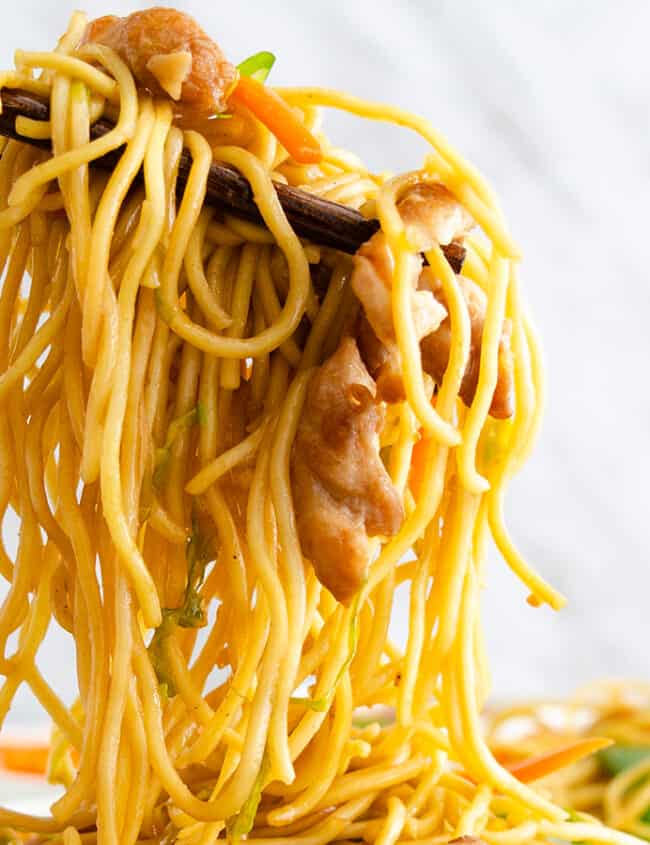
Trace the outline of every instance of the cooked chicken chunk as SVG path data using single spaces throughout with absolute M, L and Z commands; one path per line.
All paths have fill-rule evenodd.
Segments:
M 377 385 L 379 394 L 385 401 L 392 402 L 405 398 L 392 319 L 391 288 L 393 259 L 384 234 L 378 233 L 360 248 L 355 258 L 352 287 L 363 307 L 363 314 L 357 330 L 362 357 Z M 466 211 L 443 186 L 426 183 L 410 188 L 398 204 L 411 245 L 418 250 L 428 250 L 435 242 L 444 245 L 458 242 L 473 223 Z M 445 297 L 440 284 L 417 256 L 413 256 L 413 315 L 422 354 L 422 368 L 440 385 L 448 362 L 451 339 L 450 321 L 447 315 Z M 468 406 L 472 401 L 477 387 L 486 303 L 484 293 L 471 280 L 458 276 L 467 303 L 471 324 L 471 342 L 470 355 L 460 391 L 461 398 Z M 489 413 L 498 418 L 510 417 L 513 411 L 513 395 L 512 356 L 510 346 L 510 325 L 505 324 L 499 348 L 499 378 Z
M 355 341 L 348 337 L 343 340 L 338 349 L 318 370 L 312 378 L 294 444 L 291 463 L 292 490 L 296 506 L 297 527 L 303 552 L 312 563 L 319 579 L 340 602 L 348 603 L 364 581 L 370 561 L 369 537 L 392 536 L 398 531 L 403 519 L 401 500 L 381 460 L 379 449 L 379 434 L 383 421 L 382 408 L 376 397 L 376 387 L 361 359 Z
M 361 357 L 377 386 L 377 396 L 387 403 L 395 403 L 405 399 L 404 387 L 399 362 L 399 358 L 395 350 L 391 350 L 379 340 L 364 313 L 359 315 L 354 333 L 356 337 Z
M 397 204 L 401 216 L 405 226 L 407 237 L 413 248 L 419 251 L 425 251 L 437 244 L 444 246 L 464 236 L 475 224 L 466 210 L 441 183 L 420 183 L 410 188 Z
M 126 17 L 106 16 L 90 22 L 85 39 L 113 48 L 129 66 L 140 85 L 156 96 L 168 95 L 178 102 L 178 110 L 181 114 L 185 111 L 196 119 L 209 118 L 225 110 L 227 97 L 237 79 L 237 69 L 226 60 L 220 49 L 189 15 L 169 8 L 155 7 Z
M 394 264 L 393 256 L 384 234 L 380 231 L 358 250 L 354 260 L 354 271 L 351 283 L 354 291 L 363 306 L 365 316 L 385 350 L 381 352 L 376 349 L 373 358 L 382 357 L 381 373 L 384 382 L 395 385 L 394 373 L 398 370 L 397 351 L 391 301 Z M 441 184 L 422 183 L 409 188 L 397 204 L 410 242 L 417 251 L 429 249 L 435 242 L 445 246 L 464 234 L 473 223 L 466 211 Z M 430 290 L 419 288 L 418 280 L 422 269 L 422 260 L 414 254 L 410 259 L 410 271 L 413 290 L 411 304 L 416 333 L 419 340 L 434 332 L 446 317 L 446 310 L 433 296 Z M 362 351 L 370 349 L 372 339 L 366 336 Z M 381 374 L 375 360 L 370 372 Z
M 395 344 L 395 332 L 392 313 L 391 296 L 391 284 L 393 273 L 393 257 L 383 232 L 378 232 L 373 238 L 361 247 L 354 258 L 354 272 L 352 278 L 352 288 L 363 305 L 365 313 L 378 338 L 392 351 Z M 416 333 L 419 340 L 436 329 L 446 316 L 446 309 L 437 302 L 429 290 L 417 290 L 418 280 L 421 269 L 421 260 L 416 256 L 411 256 L 409 261 L 413 292 L 411 298 L 411 306 Z
M 361 247 L 354 259 L 354 270 L 351 281 L 353 290 L 364 307 L 356 332 L 362 357 L 369 371 L 377 383 L 378 394 L 384 401 L 393 402 L 405 398 L 399 362 L 399 357 L 392 314 L 391 285 L 393 270 L 393 259 L 384 234 L 380 232 Z M 411 306 L 418 341 L 438 328 L 447 315 L 446 310 L 434 297 L 431 291 L 417 289 L 418 278 L 421 270 L 421 261 L 414 255 L 411 260 L 412 287 Z
M 466 405 L 470 405 L 475 395 L 479 374 L 482 337 L 487 303 L 485 294 L 474 282 L 462 276 L 457 276 L 468 309 L 471 325 L 470 354 L 460 389 L 460 397 Z M 498 378 L 489 413 L 497 419 L 509 418 L 514 411 L 513 402 L 513 363 L 510 341 L 511 327 L 510 322 L 505 320 L 499 345 L 498 362 Z M 432 376 L 437 383 L 441 382 L 448 363 L 451 340 L 451 326 L 448 316 L 437 331 L 424 338 L 420 344 L 423 369 Z M 420 285 L 431 289 L 439 301 L 446 303 L 445 296 L 441 285 L 429 268 L 425 268 L 420 279 Z

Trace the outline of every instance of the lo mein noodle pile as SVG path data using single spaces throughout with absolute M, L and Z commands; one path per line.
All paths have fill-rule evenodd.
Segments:
M 231 67 L 207 37 L 194 29 L 190 49 L 163 48 L 143 64 L 142 43 L 110 19 L 92 24 L 76 13 L 53 53 L 17 52 L 15 68 L 1 82 L 49 100 L 50 121 L 17 120 L 18 135 L 51 142 L 51 152 L 16 139 L 4 143 L 0 168 L 0 512 L 20 518 L 18 550 L 0 550 L 0 572 L 9 585 L 0 613 L 0 722 L 20 685 L 26 685 L 55 723 L 49 777 L 66 788 L 46 819 L 0 809 L 0 825 L 45 841 L 208 845 L 224 837 L 256 843 L 357 841 L 438 843 L 473 834 L 494 845 L 561 839 L 623 843 L 626 836 L 575 817 L 498 764 L 481 734 L 480 712 L 489 688 L 478 604 L 487 542 L 492 539 L 535 603 L 559 608 L 564 600 L 525 564 L 511 540 L 502 518 L 505 488 L 532 448 L 541 417 L 543 378 L 535 335 L 522 306 L 516 249 L 491 186 L 424 119 L 327 89 L 270 89 Z M 360 303 L 350 281 L 362 261 L 299 238 L 276 199 L 273 179 L 378 216 L 389 270 L 382 283 L 390 338 L 379 349 L 397 368 L 397 392 L 385 402 L 357 349 Z M 334 146 L 321 129 L 321 106 L 399 125 L 418 134 L 429 146 L 422 170 L 392 179 L 370 173 L 357 157 Z M 454 273 L 438 240 L 426 243 L 427 273 L 441 294 L 417 290 L 421 244 L 407 228 L 401 201 L 424 185 L 480 227 L 461 237 L 465 258 L 461 276 Z M 233 166 L 250 181 L 264 226 L 247 223 L 204 203 L 212 160 Z M 68 631 L 74 641 L 79 698 L 68 708 L 37 666 L 39 648 L 53 623 Z M 223 72 L 222 119 L 200 112 L 202 92 L 183 103 L 203 55 Z M 416 301 L 435 314 L 448 347 L 439 376 L 424 371 Z M 326 446 L 341 478 L 351 466 L 370 476 L 361 494 L 336 496 L 318 450 Z M 404 649 L 389 641 L 388 626 L 397 587 L 409 592 L 409 629 Z M 511 410 L 490 416 L 507 339 L 511 356 Z M 344 444 L 328 443 L 328 389 L 350 416 L 330 420 Z M 177 191 L 182 149 L 192 157 L 185 191 Z M 91 126 L 102 116 L 115 124 L 108 134 L 91 140 Z M 180 16 L 148 33 L 172 41 Z M 373 512 L 378 486 L 393 516 Z M 357 379 L 343 395 L 335 367 Z M 470 356 L 475 358 L 474 382 L 464 382 Z M 480 309 L 484 320 L 477 339 L 472 321 Z M 116 154 L 109 169 L 98 160 Z

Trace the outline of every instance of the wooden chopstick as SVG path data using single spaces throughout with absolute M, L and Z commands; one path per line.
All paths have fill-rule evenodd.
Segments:
M 351 255 L 379 229 L 379 220 L 366 218 L 356 210 L 280 183 L 274 183 L 279 201 L 298 236 L 320 245 L 335 248 Z M 263 220 L 255 204 L 252 190 L 247 180 L 233 168 L 215 163 L 211 167 L 208 179 L 206 201 L 211 205 L 241 218 L 263 225 Z M 17 117 L 22 116 L 39 121 L 49 120 L 49 103 L 28 91 L 6 88 L 1 91 L 2 111 L 0 118 L 0 134 L 45 149 L 51 148 L 48 140 L 29 139 L 18 134 L 15 127 Z M 463 245 L 452 243 L 442 248 L 454 272 L 460 272 L 465 255 Z M 178 183 L 181 190 L 186 183 L 191 165 L 191 156 L 184 150 L 180 162 Z M 114 125 L 102 118 L 91 127 L 91 138 L 95 139 L 109 132 Z M 118 150 L 92 163 L 102 167 L 113 168 L 122 151 Z

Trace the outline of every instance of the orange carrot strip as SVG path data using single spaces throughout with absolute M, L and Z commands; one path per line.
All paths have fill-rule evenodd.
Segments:
M 49 745 L 44 743 L 23 744 L 4 741 L 0 745 L 0 766 L 10 771 L 33 774 L 46 774 L 49 751 Z
M 412 493 L 416 500 L 419 498 L 424 474 L 425 465 L 430 439 L 423 437 L 415 443 L 413 448 L 409 473 L 409 486 Z
M 303 164 L 318 163 L 322 160 L 322 153 L 319 143 L 296 116 L 292 108 L 274 91 L 251 77 L 241 76 L 230 97 L 246 107 L 270 130 L 295 161 Z
M 614 744 L 611 739 L 599 737 L 589 737 L 574 742 L 561 748 L 515 762 L 506 763 L 505 768 L 520 781 L 524 783 L 535 781 L 572 764 L 595 752 Z

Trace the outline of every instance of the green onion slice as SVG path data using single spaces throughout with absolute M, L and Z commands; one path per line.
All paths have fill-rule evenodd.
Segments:
M 252 55 L 240 63 L 237 67 L 241 75 L 251 77 L 260 82 L 265 82 L 276 60 L 275 55 L 268 51 L 262 51 Z

